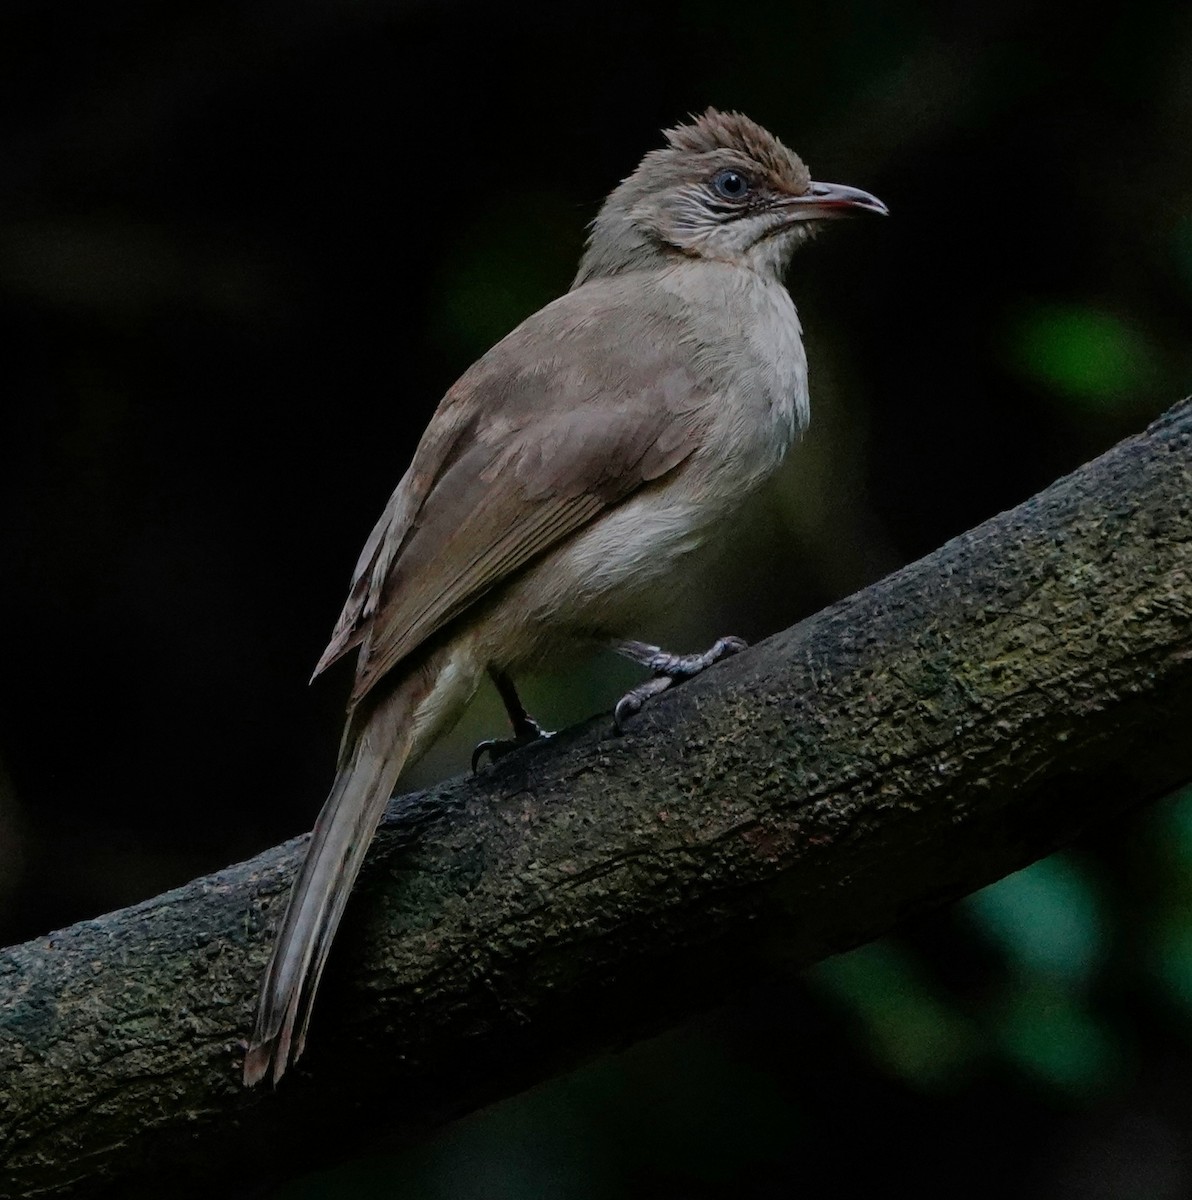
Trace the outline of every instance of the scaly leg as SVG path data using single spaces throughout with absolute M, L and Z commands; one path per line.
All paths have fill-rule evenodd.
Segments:
M 553 736 L 553 731 L 543 730 L 535 720 L 529 716 L 521 702 L 511 677 L 502 671 L 490 671 L 491 676 L 508 714 L 514 733 L 513 739 L 489 739 L 478 744 L 473 751 L 471 762 L 473 773 L 478 772 L 482 758 L 487 753 L 494 763 L 512 751 L 535 741 Z
M 619 641 L 614 644 L 614 650 L 653 672 L 653 676 L 624 695 L 614 709 L 614 722 L 618 732 L 623 732 L 627 720 L 641 710 L 646 701 L 668 689 L 696 675 L 715 663 L 747 648 L 747 643 L 741 638 L 730 636 L 721 638 L 703 654 L 673 655 L 654 645 L 633 641 Z

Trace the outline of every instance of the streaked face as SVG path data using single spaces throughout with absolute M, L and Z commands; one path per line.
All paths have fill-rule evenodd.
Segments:
M 691 256 L 738 263 L 780 274 L 795 247 L 808 236 L 819 222 L 859 212 L 886 213 L 885 205 L 869 193 L 843 185 L 812 182 L 800 160 L 790 155 L 790 168 L 780 174 L 736 151 L 721 148 L 708 153 L 676 155 L 667 165 L 670 178 L 655 194 L 644 197 L 632 212 L 633 218 L 663 243 Z

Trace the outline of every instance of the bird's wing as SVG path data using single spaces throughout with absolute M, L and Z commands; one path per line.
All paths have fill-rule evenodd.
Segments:
M 327 646 L 316 665 L 312 679 L 362 641 L 371 626 L 389 571 L 434 483 L 444 468 L 454 447 L 466 429 L 467 423 L 459 407 L 448 404 L 450 392 L 434 415 L 417 448 L 412 463 L 395 490 L 365 543 L 355 567 L 350 591 Z
M 407 473 L 364 549 L 349 600 L 319 670 L 356 644 L 362 646 L 352 701 L 358 702 L 386 672 L 492 589 L 642 487 L 677 467 L 702 444 L 713 388 L 698 366 L 701 357 L 678 307 L 661 303 L 627 318 L 623 293 L 610 280 L 607 286 L 570 293 L 531 318 L 479 361 L 443 399 Z

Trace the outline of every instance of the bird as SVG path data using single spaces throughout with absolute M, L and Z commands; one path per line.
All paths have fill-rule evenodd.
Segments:
M 791 256 L 825 221 L 857 213 L 886 214 L 886 205 L 865 190 L 813 181 L 804 162 L 767 130 L 739 112 L 709 109 L 670 129 L 599 207 L 570 290 L 526 319 L 473 364 L 443 396 L 357 562 L 349 595 L 314 675 L 355 650 L 356 666 L 334 784 L 315 825 L 270 951 L 243 1065 L 243 1082 L 278 1081 L 303 1052 L 315 995 L 351 889 L 399 774 L 453 724 L 487 676 L 494 682 L 509 715 L 513 737 L 480 743 L 472 767 L 546 735 L 516 695 L 515 675 L 593 645 L 610 647 L 649 670 L 650 677 L 620 700 L 613 715 L 619 729 L 653 696 L 745 647 L 740 638 L 722 637 L 704 653 L 680 655 L 632 638 L 647 613 L 674 592 L 692 553 L 775 471 L 810 419 L 807 368 L 800 323 L 784 279 Z

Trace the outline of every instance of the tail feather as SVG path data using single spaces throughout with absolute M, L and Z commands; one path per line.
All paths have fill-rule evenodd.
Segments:
M 425 691 L 425 682 L 416 671 L 375 707 L 346 751 L 333 788 L 317 819 L 305 859 L 296 878 L 261 986 L 255 1028 L 244 1062 L 244 1083 L 251 1087 L 271 1071 L 274 1084 L 302 1053 L 311 1007 L 336 929 L 376 828 L 412 747 L 412 713 Z

